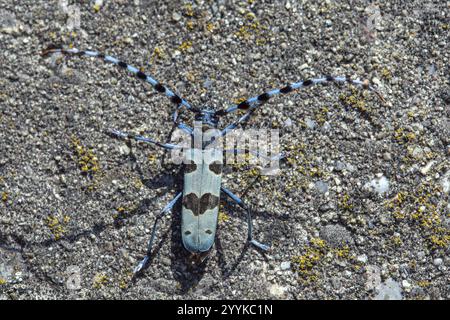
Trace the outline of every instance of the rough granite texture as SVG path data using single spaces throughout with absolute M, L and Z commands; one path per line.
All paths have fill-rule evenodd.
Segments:
M 368 1 L 200 1 L 112 0 L 34 1 L 0 0 L 0 299 L 339 299 L 450 299 L 450 233 L 450 96 L 449 65 L 450 1 L 388 1 L 375 4 Z M 257 168 L 247 165 L 226 167 L 223 183 L 253 207 L 255 238 L 272 245 L 267 254 L 246 245 L 245 213 L 237 206 L 224 201 L 215 245 L 203 265 L 193 264 L 180 239 L 180 205 L 160 225 L 151 266 L 133 281 L 130 273 L 144 255 L 155 215 L 182 187 L 182 168 L 170 162 L 170 154 L 152 146 L 114 139 L 105 132 L 111 128 L 144 133 L 162 141 L 169 141 L 172 130 L 171 116 L 174 106 L 150 87 L 116 67 L 93 58 L 39 55 L 50 44 L 103 51 L 141 68 L 197 106 L 224 107 L 294 81 L 330 74 L 370 80 L 384 97 L 347 85 L 322 85 L 274 98 L 257 111 L 245 127 L 279 128 L 282 149 L 290 152 L 278 176 L 259 176 Z M 238 113 L 222 119 L 222 125 L 238 118 Z

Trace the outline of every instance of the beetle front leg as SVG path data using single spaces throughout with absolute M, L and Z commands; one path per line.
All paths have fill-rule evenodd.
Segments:
M 115 137 L 127 139 L 133 139 L 136 141 L 144 142 L 150 144 L 156 145 L 163 148 L 171 150 L 174 149 L 178 149 L 182 148 L 181 146 L 173 144 L 167 143 L 162 143 L 150 138 L 139 135 L 134 134 L 120 131 L 118 130 L 113 129 L 108 132 Z

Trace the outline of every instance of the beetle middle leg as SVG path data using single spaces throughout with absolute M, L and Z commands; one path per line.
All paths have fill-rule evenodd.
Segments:
M 147 265 L 150 259 L 151 252 L 154 240 L 156 233 L 157 225 L 160 219 L 172 209 L 176 203 L 181 197 L 183 192 L 179 192 L 161 211 L 156 217 L 156 219 L 154 223 L 151 236 L 148 245 L 147 249 L 147 253 L 143 260 L 142 260 L 134 270 L 135 275 L 144 269 Z

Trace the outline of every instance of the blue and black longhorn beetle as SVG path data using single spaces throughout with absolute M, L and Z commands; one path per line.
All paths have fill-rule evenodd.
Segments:
M 218 217 L 220 195 L 221 191 L 247 212 L 248 241 L 255 246 L 263 250 L 270 250 L 268 246 L 253 239 L 252 232 L 252 220 L 249 208 L 240 198 L 221 185 L 222 163 L 222 151 L 218 152 L 213 148 L 207 148 L 203 145 L 199 148 L 190 150 L 186 155 L 188 161 L 185 166 L 183 191 L 178 193 L 162 210 L 156 217 L 145 257 L 134 270 L 135 274 L 144 269 L 148 263 L 159 220 L 172 209 L 178 200 L 182 198 L 182 241 L 185 248 L 192 253 L 199 254 L 209 251 L 214 242 Z M 67 49 L 50 47 L 42 52 L 43 56 L 53 53 L 57 53 L 65 55 L 95 57 L 118 66 L 127 70 L 138 78 L 148 83 L 158 92 L 166 95 L 172 103 L 177 106 L 173 114 L 173 121 L 177 127 L 192 136 L 194 129 L 178 120 L 180 111 L 182 107 L 195 114 L 195 120 L 201 122 L 203 129 L 218 129 L 219 118 L 237 110 L 245 110 L 245 114 L 219 131 L 219 136 L 222 137 L 226 135 L 240 124 L 248 120 L 252 113 L 261 105 L 277 95 L 287 93 L 316 84 L 331 82 L 345 82 L 368 89 L 374 92 L 382 99 L 381 95 L 370 85 L 368 81 L 352 80 L 350 76 L 340 77 L 328 76 L 292 83 L 280 88 L 266 92 L 225 109 L 214 110 L 197 108 L 192 106 L 185 100 L 149 75 L 130 65 L 114 57 L 90 50 L 83 51 L 73 48 Z M 161 143 L 151 138 L 115 130 L 110 130 L 115 137 L 132 139 L 161 147 L 167 149 L 177 149 L 179 145 L 167 143 Z M 249 150 L 232 150 L 231 152 L 245 152 Z M 285 156 L 281 154 L 273 158 L 281 159 Z

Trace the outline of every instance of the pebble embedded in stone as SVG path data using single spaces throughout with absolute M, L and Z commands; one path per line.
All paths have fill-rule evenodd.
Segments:
M 284 261 L 286 262 L 282 262 L 280 265 L 280 269 L 284 271 L 286 270 L 290 270 L 291 266 L 291 263 L 288 261 Z
M 377 300 L 402 300 L 403 298 L 401 286 L 400 287 L 399 283 L 390 278 L 385 281 L 385 282 L 381 284 L 376 288 L 377 290 L 377 294 L 374 299 Z
M 388 192 L 389 190 L 389 181 L 385 176 L 381 176 L 381 177 L 371 180 L 369 184 L 368 185 L 373 191 L 381 195 L 382 195 Z

